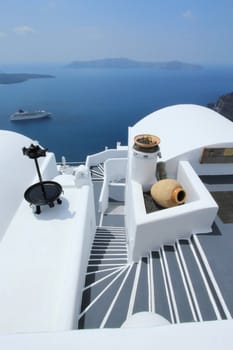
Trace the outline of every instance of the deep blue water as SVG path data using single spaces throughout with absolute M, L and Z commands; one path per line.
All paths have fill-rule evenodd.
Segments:
M 85 160 L 86 155 L 103 150 L 105 146 L 114 147 L 117 141 L 127 144 L 127 128 L 151 112 L 160 108 L 174 104 L 189 103 L 205 105 L 210 102 L 215 102 L 218 97 L 233 90 L 233 67 L 206 67 L 199 71 L 170 71 L 155 69 L 70 69 L 49 65 L 43 66 L 32 66 L 4 67 L 4 72 L 15 72 L 46 73 L 55 75 L 55 79 L 34 79 L 23 83 L 7 85 L 0 85 L 0 129 L 12 130 L 23 134 L 39 141 L 42 145 L 55 152 L 58 162 L 63 154 L 70 161 Z M 9 121 L 9 116 L 19 108 L 31 110 L 44 109 L 52 112 L 53 116 L 45 120 L 14 122 Z

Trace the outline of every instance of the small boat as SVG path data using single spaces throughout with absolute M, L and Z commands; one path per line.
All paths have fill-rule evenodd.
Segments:
M 45 118 L 51 116 L 51 113 L 44 110 L 32 111 L 26 111 L 22 109 L 19 109 L 19 110 L 11 115 L 10 118 L 11 121 L 26 120 L 36 119 Z

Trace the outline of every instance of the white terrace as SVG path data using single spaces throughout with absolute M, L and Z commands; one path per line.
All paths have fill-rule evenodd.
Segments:
M 191 349 L 194 344 L 199 347 L 199 335 L 203 336 L 203 341 L 208 347 L 210 335 L 215 337 L 215 341 L 211 343 L 212 348 L 217 348 L 222 335 L 230 342 L 231 334 L 231 321 L 206 323 L 202 326 L 193 326 L 192 322 L 184 326 L 180 325 L 159 327 L 151 332 L 147 325 L 138 325 L 140 331 L 136 332 L 125 329 L 96 331 L 69 332 L 77 328 L 83 289 L 90 251 L 96 232 L 96 226 L 101 226 L 108 210 L 112 204 L 110 198 L 123 203 L 127 248 L 127 266 L 121 268 L 129 274 L 135 263 L 151 251 L 164 245 L 173 243 L 182 238 L 189 238 L 192 234 L 210 232 L 218 207 L 209 192 L 200 180 L 198 175 L 233 175 L 233 163 L 200 163 L 204 149 L 225 149 L 224 157 L 232 157 L 233 141 L 233 124 L 213 111 L 203 107 L 191 105 L 180 105 L 162 109 L 146 117 L 129 129 L 128 148 L 119 145 L 115 150 L 109 150 L 87 157 L 86 166 L 75 168 L 72 175 L 58 169 L 54 155 L 50 153 L 44 158 L 40 158 L 40 169 L 44 180 L 55 180 L 63 186 L 62 205 L 53 208 L 43 207 L 40 215 L 35 215 L 23 197 L 25 190 L 37 180 L 33 162 L 22 155 L 22 147 L 30 145 L 33 141 L 21 135 L 6 131 L 0 131 L 0 145 L 1 165 L 0 180 L 2 197 L 0 215 L 1 224 L 0 231 L 0 330 L 2 334 L 49 332 L 67 331 L 59 336 L 63 342 L 78 346 L 94 346 L 103 348 L 113 346 L 112 337 L 116 335 L 119 342 L 117 346 L 141 348 L 142 344 L 140 339 L 144 338 L 143 345 L 156 339 L 158 347 L 164 345 L 163 339 L 171 333 L 173 349 L 182 348 L 181 339 L 188 342 L 195 333 L 194 341 L 188 345 Z M 137 162 L 133 148 L 133 139 L 135 135 L 144 133 L 155 134 L 161 138 L 160 150 L 166 166 L 168 176 L 179 180 L 188 195 L 185 205 L 149 214 L 146 213 L 143 197 L 142 176 L 155 178 L 155 174 L 146 174 L 151 170 L 150 166 L 140 167 L 148 161 Z M 97 199 L 90 176 L 89 167 L 93 172 L 98 165 L 103 171 L 103 185 Z M 14 344 L 27 344 L 27 335 L 20 337 L 0 337 L 0 343 L 5 342 L 10 347 Z M 32 335 L 31 344 L 43 345 L 45 341 L 44 335 Z M 52 334 L 47 336 L 47 342 L 56 342 Z M 103 235 L 104 229 L 98 228 L 96 234 Z M 100 218 L 96 211 L 97 202 L 101 213 Z M 231 318 L 223 302 L 224 313 Z M 121 237 L 123 228 L 119 228 L 117 235 Z

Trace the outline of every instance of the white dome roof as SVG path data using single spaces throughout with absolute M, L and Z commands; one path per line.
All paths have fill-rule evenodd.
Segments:
M 133 144 L 133 137 L 138 134 L 147 133 L 157 135 L 161 140 L 161 150 L 163 159 L 166 160 L 174 157 L 194 149 L 211 145 L 231 144 L 233 148 L 233 123 L 216 112 L 208 108 L 196 105 L 186 104 L 188 105 L 177 105 L 161 109 L 147 116 L 134 125 L 131 130 L 131 138 L 129 141 L 129 145 Z

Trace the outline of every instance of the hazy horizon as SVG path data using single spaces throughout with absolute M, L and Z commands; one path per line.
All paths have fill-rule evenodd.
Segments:
M 62 68 L 66 69 L 72 63 L 78 61 L 92 61 L 92 59 L 82 59 L 84 60 L 79 59 L 75 59 L 68 61 L 38 61 L 6 62 L 0 62 L 0 73 L 9 73 L 14 72 L 8 69 L 15 68 L 26 68 L 30 70 L 30 68 L 43 68 L 44 67 L 49 69 L 49 67 L 54 68 Z M 233 69 L 233 62 L 231 63 L 208 62 L 186 61 L 181 61 L 174 59 L 164 61 L 138 60 L 134 58 L 130 57 L 103 57 L 98 59 L 103 59 L 104 60 L 109 58 L 114 59 L 122 58 L 126 59 L 133 60 L 140 62 L 145 62 L 152 63 L 150 62 L 159 63 L 168 63 L 174 61 L 178 61 L 182 63 L 202 66 L 200 67 L 204 69 L 211 68 L 226 68 Z M 153 69 L 162 69 L 158 67 L 159 68 L 150 68 Z M 73 68 L 69 67 L 69 69 L 77 69 Z M 93 61 L 98 60 L 94 58 Z M 139 67 L 134 69 L 140 69 Z M 148 69 L 147 67 L 143 69 Z
M 179 0 L 179 2 L 172 0 L 101 0 L 97 1 L 89 0 L 35 0 L 30 2 L 26 0 L 10 0 L 0 3 L 1 24 L 0 29 L 0 47 L 1 53 L 0 64 L 63 64 L 78 60 L 89 60 L 121 57 L 139 61 L 165 62 L 174 60 L 184 62 L 204 65 L 208 64 L 233 65 L 233 47 L 231 43 L 231 35 L 233 31 L 233 5 L 231 0 L 223 0 L 219 2 L 195 0 Z

